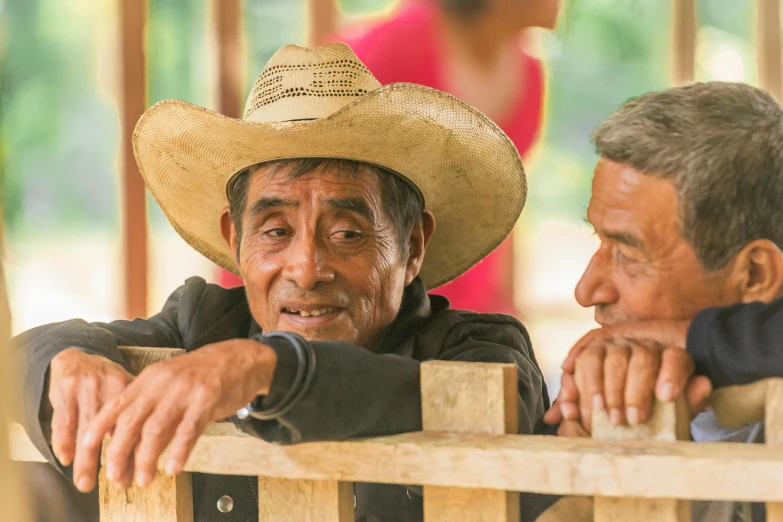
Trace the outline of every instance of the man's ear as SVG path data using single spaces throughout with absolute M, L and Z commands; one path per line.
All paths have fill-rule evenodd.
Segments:
M 237 245 L 238 247 L 238 238 L 235 226 L 230 214 L 230 207 L 226 206 L 221 212 L 220 219 L 220 225 L 221 233 L 237 265 L 239 265 L 238 252 Z
M 405 285 L 409 285 L 419 274 L 427 246 L 435 230 L 435 221 L 434 217 L 430 211 L 425 209 L 422 214 L 422 219 L 414 226 L 409 238 L 408 253 L 408 258 L 406 266 Z
M 755 301 L 769 302 L 780 296 L 783 289 L 783 253 L 773 241 L 766 239 L 757 239 L 745 246 L 735 257 L 733 261 L 733 268 L 735 280 L 743 303 Z

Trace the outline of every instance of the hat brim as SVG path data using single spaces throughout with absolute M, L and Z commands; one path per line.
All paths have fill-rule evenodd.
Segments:
M 254 164 L 280 159 L 316 157 L 349 159 L 378 165 L 399 173 L 420 189 L 427 207 L 435 216 L 436 230 L 427 249 L 420 275 L 427 288 L 434 288 L 459 276 L 497 247 L 512 230 L 524 206 L 527 189 L 524 168 L 518 152 L 507 136 L 485 115 L 449 94 L 419 85 L 401 83 L 384 86 L 361 97 L 324 119 L 282 123 L 260 123 L 230 118 L 201 107 L 178 100 L 165 100 L 149 108 L 137 123 L 133 138 L 133 147 L 142 178 L 174 228 L 192 247 L 223 268 L 238 274 L 234 259 L 220 232 L 219 215 L 227 204 L 226 183 L 238 170 Z

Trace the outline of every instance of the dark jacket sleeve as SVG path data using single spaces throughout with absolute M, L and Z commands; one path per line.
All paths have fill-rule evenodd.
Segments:
M 270 420 L 246 419 L 237 423 L 245 430 L 271 442 L 284 443 L 337 440 L 358 437 L 387 435 L 421 430 L 420 362 L 412 358 L 389 354 L 381 355 L 346 342 L 311 342 L 317 368 L 309 387 L 286 413 Z M 438 359 L 461 361 L 513 363 L 519 368 L 520 433 L 532 433 L 535 422 L 543 414 L 547 400 L 541 373 L 532 357 L 526 334 L 518 322 L 480 323 L 458 318 L 446 331 Z M 282 390 L 291 380 L 296 367 L 290 348 L 277 345 L 278 363 L 269 397 L 282 395 Z
M 78 319 L 36 327 L 12 339 L 12 345 L 16 349 L 21 367 L 20 371 L 22 395 L 21 422 L 36 448 L 53 464 L 62 469 L 52 452 L 49 443 L 48 419 L 41 415 L 43 402 L 48 400 L 44 393 L 47 386 L 49 365 L 52 359 L 66 348 L 75 347 L 89 353 L 99 355 L 125 366 L 117 346 L 182 347 L 182 338 L 178 325 L 178 310 L 180 298 L 187 284 L 171 294 L 160 313 L 148 319 L 136 319 L 132 321 L 117 321 L 110 323 L 89 323 Z
M 716 387 L 748 383 L 768 377 L 783 377 L 783 298 L 768 304 L 759 302 L 706 309 L 697 314 L 690 326 L 687 337 L 687 349 L 695 361 L 697 373 L 708 376 Z

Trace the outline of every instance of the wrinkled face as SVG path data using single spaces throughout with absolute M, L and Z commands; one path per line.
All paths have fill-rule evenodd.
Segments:
M 740 300 L 740 295 L 728 286 L 728 268 L 710 271 L 704 269 L 691 245 L 682 237 L 679 228 L 678 201 L 673 181 L 642 173 L 624 165 L 601 158 L 595 170 L 587 218 L 601 240 L 600 248 L 593 256 L 576 289 L 576 299 L 583 307 L 595 307 L 595 320 L 604 326 L 649 319 L 690 319 L 702 308 L 731 304 Z
M 249 183 L 238 262 L 245 285 L 252 314 L 264 331 L 285 331 L 297 333 L 310 340 L 344 340 L 372 349 L 385 328 L 394 320 L 400 308 L 404 287 L 416 274 L 406 274 L 407 260 L 397 238 L 394 226 L 383 210 L 380 184 L 376 174 L 362 171 L 356 176 L 330 169 L 320 169 L 293 180 L 287 179 L 285 170 L 270 176 L 264 168 L 256 172 Z

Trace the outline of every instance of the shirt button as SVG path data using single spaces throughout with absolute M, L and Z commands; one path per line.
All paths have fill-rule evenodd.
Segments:
M 232 511 L 234 507 L 234 502 L 231 496 L 223 495 L 218 499 L 217 504 L 217 509 L 222 513 L 228 513 Z

